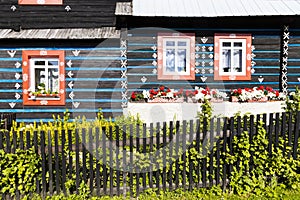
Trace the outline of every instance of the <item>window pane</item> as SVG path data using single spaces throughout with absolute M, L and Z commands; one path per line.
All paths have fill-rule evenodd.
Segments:
M 34 65 L 45 66 L 45 61 L 34 61 Z
M 167 49 L 166 52 L 166 71 L 169 72 L 174 72 L 175 70 L 175 50 L 173 49 Z
M 46 88 L 46 79 L 45 75 L 46 77 L 45 69 L 40 69 L 36 68 L 34 72 L 35 74 L 35 85 L 34 87 L 36 92 L 39 91 L 40 93 L 44 93 Z
M 177 52 L 178 59 L 177 60 L 177 68 L 178 72 L 186 72 L 187 68 L 186 70 L 186 49 L 179 49 Z
M 231 42 L 223 42 L 222 45 L 224 47 L 231 47 Z
M 166 41 L 166 46 L 175 46 L 175 41 Z
M 48 65 L 51 66 L 58 66 L 58 61 L 48 61 Z
M 234 50 L 233 55 L 233 67 L 235 72 L 242 72 L 242 50 Z
M 221 62 L 222 64 L 223 72 L 230 72 L 231 60 L 231 50 L 229 50 L 223 49 L 222 52 L 222 62 Z
M 49 85 L 48 86 L 48 90 L 51 92 L 59 92 L 59 72 L 57 68 L 50 68 L 48 71 L 48 81 Z
M 234 42 L 234 47 L 242 47 L 242 42 Z
M 178 41 L 178 44 L 176 45 L 181 46 L 187 46 L 187 42 L 183 41 Z

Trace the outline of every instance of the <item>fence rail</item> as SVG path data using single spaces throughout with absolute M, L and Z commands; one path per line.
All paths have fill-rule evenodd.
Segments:
M 257 134 L 259 121 L 263 121 L 268 138 L 267 150 L 271 153 L 279 144 L 279 138 L 284 138 L 284 152 L 288 146 L 292 148 L 291 156 L 296 159 L 298 146 L 300 113 L 295 116 L 291 113 L 278 113 L 267 115 L 253 115 L 242 117 L 220 118 L 213 118 L 209 120 L 203 120 L 162 123 L 138 126 L 79 128 L 68 130 L 35 131 L 5 132 L 0 132 L 0 148 L 7 153 L 14 153 L 19 149 L 28 150 L 32 148 L 41 160 L 40 166 L 41 170 L 36 176 L 36 192 L 46 195 L 52 195 L 56 193 L 79 192 L 80 185 L 83 181 L 89 188 L 93 195 L 122 195 L 138 196 L 143 191 L 149 188 L 160 190 L 172 190 L 180 187 L 186 190 L 203 187 L 210 187 L 214 185 L 222 185 L 225 189 L 230 181 L 230 175 L 233 168 L 232 164 L 226 162 L 225 152 L 233 154 L 233 139 L 246 131 L 249 135 L 251 143 L 255 134 Z M 7 198 L 6 194 L 2 194 L 2 198 Z M 66 182 L 73 183 L 67 187 Z M 250 170 L 254 167 L 250 162 Z

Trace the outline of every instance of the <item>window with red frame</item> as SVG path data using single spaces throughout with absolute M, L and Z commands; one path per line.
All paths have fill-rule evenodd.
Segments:
M 22 52 L 22 56 L 23 92 L 23 105 L 40 105 L 44 106 L 53 105 L 65 105 L 65 70 L 64 51 L 56 51 L 36 50 L 30 51 L 25 50 Z
M 63 5 L 63 0 L 18 0 L 18 4 L 21 5 Z
M 215 56 L 214 63 L 214 80 L 251 80 L 251 34 L 225 34 L 221 33 L 219 34 L 215 34 L 214 41 L 215 39 L 215 45 L 214 52 Z
M 158 36 L 158 80 L 195 80 L 195 35 L 192 33 L 159 33 Z

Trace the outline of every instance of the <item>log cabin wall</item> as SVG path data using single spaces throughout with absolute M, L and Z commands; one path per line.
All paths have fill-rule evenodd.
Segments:
M 122 113 L 121 104 L 122 101 L 121 96 L 122 91 L 120 81 L 121 81 L 120 54 L 120 40 L 118 39 L 109 39 L 109 43 L 104 40 L 2 40 L 0 50 L 0 112 L 11 113 L 17 113 L 17 122 L 49 121 L 53 120 L 53 116 L 61 115 L 67 110 L 72 114 L 71 117 L 83 116 L 84 115 L 89 119 L 94 118 L 101 107 L 105 117 L 120 115 Z M 65 51 L 66 106 L 24 106 L 22 98 L 22 50 L 35 50 L 33 49 L 54 50 L 61 50 Z
M 273 18 L 245 18 L 241 17 L 237 18 L 216 18 L 212 19 L 178 18 L 144 18 L 132 17 L 128 23 L 131 28 L 128 32 L 128 83 L 129 91 L 131 91 L 155 88 L 159 85 L 165 85 L 171 88 L 179 89 L 182 88 L 190 89 L 196 86 L 215 88 L 219 88 L 228 92 L 232 89 L 240 87 L 251 87 L 263 85 L 272 87 L 275 89 L 280 89 L 280 76 L 282 36 L 282 23 Z M 195 48 L 196 56 L 196 69 L 195 81 L 172 81 L 168 80 L 164 81 L 157 79 L 157 34 L 160 32 L 170 32 L 195 33 L 196 39 L 196 44 Z M 213 72 L 214 50 L 214 33 L 248 33 L 252 34 L 252 68 L 251 81 L 218 81 L 214 80 Z
M 83 28 L 106 27 L 112 27 L 116 25 L 115 9 L 117 0 L 63 0 L 63 5 L 53 5 L 49 6 L 37 5 L 18 5 L 18 0 L 0 0 L 0 28 L 11 28 L 15 30 L 25 29 L 60 28 Z M 130 0 L 118 0 L 118 2 L 126 1 Z

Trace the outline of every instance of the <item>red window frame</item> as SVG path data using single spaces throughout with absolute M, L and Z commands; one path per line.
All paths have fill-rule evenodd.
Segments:
M 214 80 L 251 80 L 251 54 L 252 38 L 251 34 L 241 34 L 221 33 L 216 33 L 214 37 L 214 56 Z M 220 50 L 221 46 L 220 41 L 222 39 L 243 39 L 247 42 L 245 48 L 246 52 L 245 59 L 246 59 L 245 64 L 245 69 L 246 71 L 244 75 L 232 75 L 228 74 L 225 75 L 220 73 Z
M 18 4 L 21 5 L 63 5 L 63 0 L 18 0 Z
M 65 55 L 64 51 L 58 50 L 23 50 L 22 53 L 22 61 L 23 89 L 23 105 L 28 106 L 56 106 L 65 105 L 66 92 L 65 89 Z M 60 90 L 58 95 L 60 100 L 54 99 L 52 101 L 51 97 L 46 99 L 39 98 L 33 99 L 30 98 L 28 90 L 30 86 L 30 81 L 32 77 L 30 77 L 30 59 L 33 58 L 58 58 L 59 60 L 59 78 Z
M 158 33 L 158 45 L 157 49 L 158 55 L 158 76 L 158 80 L 195 80 L 195 34 L 193 33 Z M 186 74 L 180 74 L 180 72 L 169 73 L 169 74 L 165 73 L 166 69 L 165 71 L 166 66 L 164 66 L 165 61 L 164 58 L 164 52 L 165 54 L 164 45 L 164 40 L 168 40 L 169 39 L 170 40 L 175 39 L 173 40 L 178 40 L 182 39 L 184 40 L 188 40 L 190 44 L 189 50 L 189 54 L 187 55 L 187 59 L 188 57 L 190 62 L 186 61 L 187 65 L 189 62 L 189 69 Z

